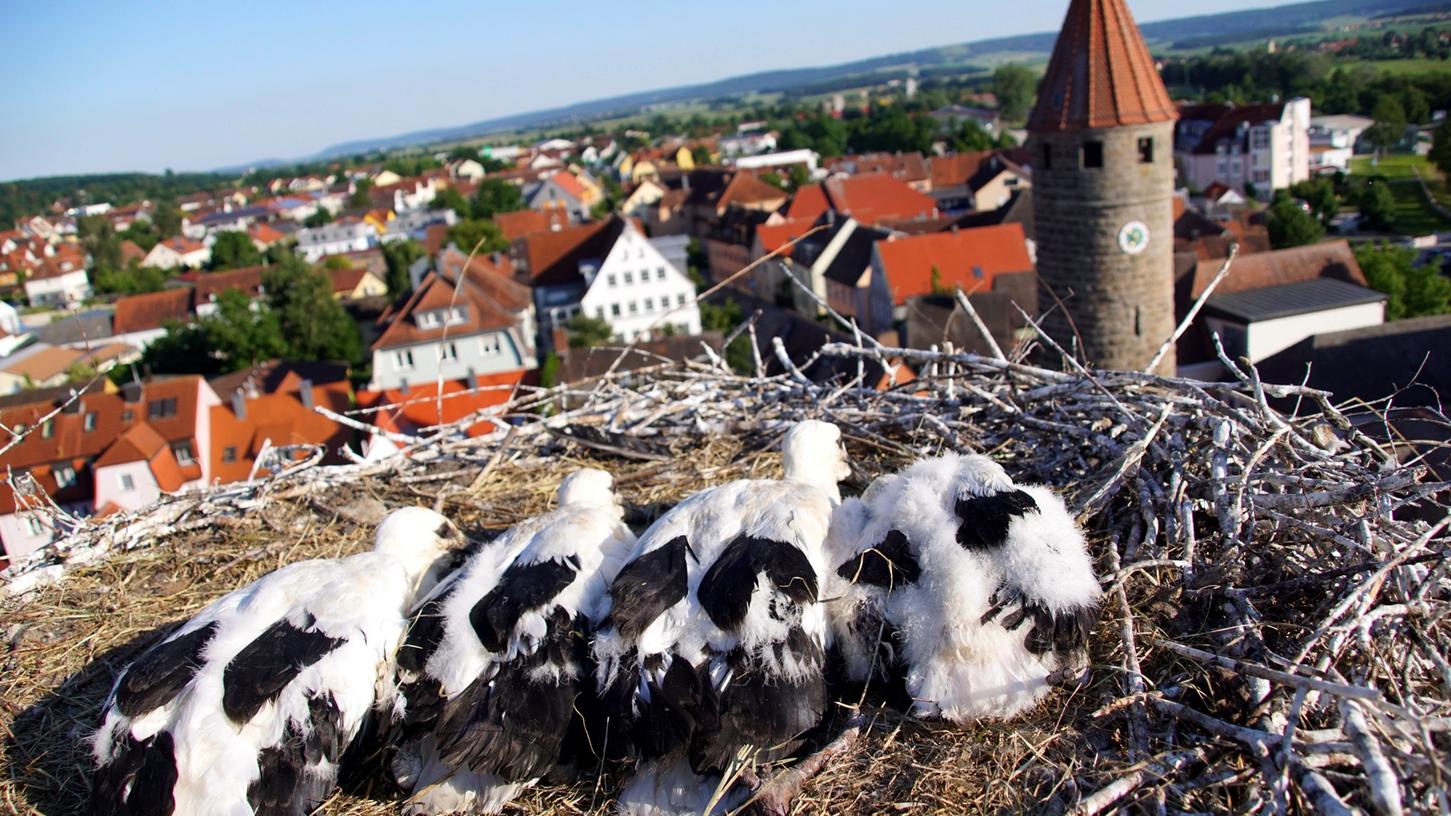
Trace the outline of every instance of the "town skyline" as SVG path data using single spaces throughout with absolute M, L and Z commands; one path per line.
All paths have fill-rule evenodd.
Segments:
M 397 38 L 396 22 L 385 14 L 354 13 L 349 19 L 330 20 L 321 6 L 286 11 L 295 30 L 319 32 L 322 41 L 278 42 L 275 18 L 262 6 L 208 11 L 209 20 L 196 20 L 194 6 L 138 21 L 109 6 L 63 9 L 41 29 L 39 18 L 18 20 L 20 45 L 0 56 L 15 105 L 31 112 L 0 134 L 0 180 L 111 172 L 203 171 L 267 161 L 304 159 L 339 143 L 447 127 L 627 94 L 708 82 L 764 71 L 835 65 L 872 57 L 1007 36 L 1055 32 L 1068 5 L 1060 0 L 1025 0 L 1011 18 L 983 16 L 980 9 L 912 0 L 889 19 L 862 26 L 871 9 L 862 4 L 838 5 L 827 15 L 816 4 L 787 9 L 749 2 L 730 17 L 702 29 L 687 24 L 703 11 L 681 10 L 637 14 L 624 21 L 591 7 L 577 9 L 568 32 L 553 17 L 474 19 L 478 12 L 447 2 L 430 12 L 466 24 L 419 28 L 384 50 L 392 56 L 359 75 L 364 65 L 339 58 L 348 43 Z M 1184 17 L 1182 8 L 1166 0 L 1138 0 L 1132 6 L 1140 23 Z M 705 52 L 670 30 L 710 30 L 719 42 L 756 42 L 756 46 Z M 1275 0 L 1219 0 L 1197 14 L 1276 6 Z M 760 14 L 768 15 L 782 30 L 814 33 L 778 38 L 759 37 Z M 554 68 L 518 69 L 541 51 L 558 47 Z M 124 35 L 145 32 L 170 43 L 166 48 L 139 49 Z M 229 41 L 259 43 L 247 48 L 218 48 L 210 37 L 224 33 Z M 511 32 L 501 40 L 482 32 L 491 27 Z M 643 60 L 637 50 L 642 42 L 651 44 Z M 919 21 L 936 17 L 940 23 L 924 28 Z M 509 84 L 490 84 L 489 78 L 504 76 Z

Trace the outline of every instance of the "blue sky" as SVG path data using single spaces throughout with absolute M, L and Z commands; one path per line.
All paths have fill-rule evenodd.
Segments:
M 1058 28 L 1068 0 L 894 0 L 889 4 L 851 0 L 692 2 L 575 3 L 399 2 L 141 2 L 59 0 L 43 4 L 6 4 L 7 47 L 0 49 L 0 83 L 8 112 L 0 133 L 0 179 L 84 172 L 199 170 L 263 159 L 302 157 L 339 142 L 449 125 L 624 93 L 705 81 L 761 70 L 829 64 L 917 48 Z M 1179 0 L 1130 0 L 1140 22 L 1184 16 Z M 1274 5 L 1273 0 L 1208 0 L 1192 10 L 1201 13 Z

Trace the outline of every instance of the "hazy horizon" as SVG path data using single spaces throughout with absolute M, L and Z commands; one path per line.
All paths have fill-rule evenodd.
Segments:
M 143 15 L 126 4 L 77 3 L 19 17 L 0 65 L 14 109 L 21 112 L 0 135 L 0 180 L 115 172 L 201 171 L 270 159 L 300 159 L 338 143 L 450 126 L 643 91 L 701 83 L 762 71 L 831 65 L 898 52 L 1058 29 L 1068 0 L 1021 0 L 1010 15 L 983 14 L 982 4 L 904 0 L 886 17 L 866 2 L 776 4 L 747 0 L 723 17 L 707 7 L 643 3 L 632 13 L 615 6 L 565 3 L 557 14 L 492 13 L 457 0 L 442 0 L 425 12 L 377 2 L 291 7 L 273 1 L 215 8 L 166 1 Z M 1283 0 L 1218 0 L 1189 10 L 1171 0 L 1131 0 L 1139 23 L 1282 4 Z

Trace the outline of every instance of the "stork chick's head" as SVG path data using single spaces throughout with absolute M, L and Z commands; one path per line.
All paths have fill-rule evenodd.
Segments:
M 448 519 L 431 509 L 420 507 L 407 507 L 392 512 L 382 522 L 376 531 L 374 551 L 389 555 L 403 563 L 413 580 L 417 580 L 449 552 L 463 549 L 469 543 L 465 535 Z
M 825 490 L 835 496 L 839 496 L 837 484 L 851 474 L 839 428 L 831 423 L 814 420 L 807 420 L 798 423 L 787 431 L 782 444 L 785 476 L 787 480 L 804 482 Z
M 591 468 L 585 468 L 574 472 L 565 477 L 557 491 L 557 501 L 559 506 L 578 505 L 607 505 L 618 502 L 613 490 L 613 477 L 607 471 Z
M 1083 533 L 1058 495 L 1046 487 L 1026 485 L 1018 489 L 1036 508 L 1032 511 L 1011 516 L 1007 531 L 1006 545 L 1001 549 L 1002 567 L 1015 585 L 1056 614 L 1079 608 L 1096 606 L 1102 594 Z

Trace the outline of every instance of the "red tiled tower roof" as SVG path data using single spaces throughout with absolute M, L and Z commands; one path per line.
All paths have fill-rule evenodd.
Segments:
M 1177 113 L 1150 54 L 1124 0 L 1072 0 L 1038 94 L 1038 99 L 1028 124 L 1029 131 L 1056 131 L 1138 125 L 1176 120 Z

